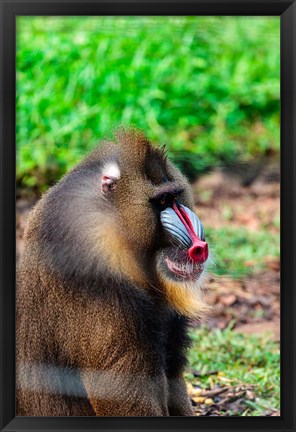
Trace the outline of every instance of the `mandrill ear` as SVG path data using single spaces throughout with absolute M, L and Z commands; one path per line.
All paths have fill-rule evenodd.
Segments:
M 101 191 L 103 195 L 105 195 L 115 190 L 116 189 L 117 183 L 120 177 L 120 171 L 118 166 L 116 162 L 108 162 L 103 166 L 101 176 Z

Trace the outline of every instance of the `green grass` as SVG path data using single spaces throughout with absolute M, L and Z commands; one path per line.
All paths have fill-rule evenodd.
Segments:
M 269 151 L 279 151 L 279 38 L 280 20 L 276 17 L 17 17 L 17 128 L 17 181 L 23 185 L 40 187 L 54 180 L 79 161 L 95 144 L 97 140 L 108 135 L 119 124 L 134 125 L 145 130 L 150 139 L 166 144 L 170 155 L 191 176 L 221 162 L 254 157 Z
M 244 335 L 234 331 L 231 325 L 224 331 L 217 329 L 211 331 L 204 327 L 198 329 L 192 330 L 191 335 L 193 342 L 189 355 L 189 363 L 191 368 L 200 372 L 202 376 L 197 378 L 191 373 L 186 373 L 186 380 L 205 389 L 219 386 L 244 384 L 251 385 L 255 385 L 253 391 L 256 397 L 255 401 L 245 401 L 245 406 L 248 416 L 260 416 L 270 408 L 279 409 L 280 405 L 280 357 L 279 344 L 271 341 L 269 337 L 265 335 L 255 336 Z M 210 371 L 216 371 L 219 373 L 212 375 L 204 375 Z
M 280 237 L 278 233 L 273 233 L 265 231 L 260 231 L 252 232 L 242 228 L 235 228 L 224 227 L 217 229 L 207 228 L 207 240 L 210 246 L 212 258 L 215 265 L 213 269 L 214 273 L 221 275 L 228 274 L 235 278 L 241 277 L 249 274 L 253 274 L 261 270 L 266 270 L 266 266 L 265 257 L 279 257 L 280 253 Z

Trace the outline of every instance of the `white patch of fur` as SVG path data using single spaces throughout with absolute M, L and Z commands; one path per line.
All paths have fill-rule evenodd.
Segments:
M 120 171 L 119 167 L 116 162 L 109 162 L 105 164 L 102 170 L 102 175 L 108 177 L 113 178 L 111 179 L 119 180 L 121 174 Z

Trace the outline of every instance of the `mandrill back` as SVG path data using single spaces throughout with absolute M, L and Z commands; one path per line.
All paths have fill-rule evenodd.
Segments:
M 167 158 L 163 150 L 152 146 L 141 132 L 121 130 L 117 133 L 115 142 L 104 142 L 46 193 L 33 209 L 27 224 L 24 250 L 18 269 L 17 282 L 17 414 L 25 416 L 144 416 L 193 415 L 182 374 L 186 363 L 186 350 L 188 346 L 187 321 L 189 317 L 200 315 L 205 309 L 199 286 L 208 256 L 208 252 L 201 223 L 191 210 L 193 206 L 191 191 L 185 178 Z

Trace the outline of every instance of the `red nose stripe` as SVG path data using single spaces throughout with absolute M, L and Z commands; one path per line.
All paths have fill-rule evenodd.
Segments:
M 178 207 L 175 201 L 173 204 L 173 209 L 176 213 L 184 225 L 192 241 L 197 238 L 198 239 L 199 239 L 195 232 L 191 221 L 188 215 L 185 210 L 181 207 Z
M 188 214 L 186 212 L 182 207 L 180 207 L 174 202 L 172 207 L 184 225 L 190 237 L 193 245 L 189 248 L 188 253 L 191 259 L 195 262 L 201 264 L 207 260 L 208 256 L 208 247 L 207 243 L 203 241 L 199 238 L 195 232 L 191 221 Z

